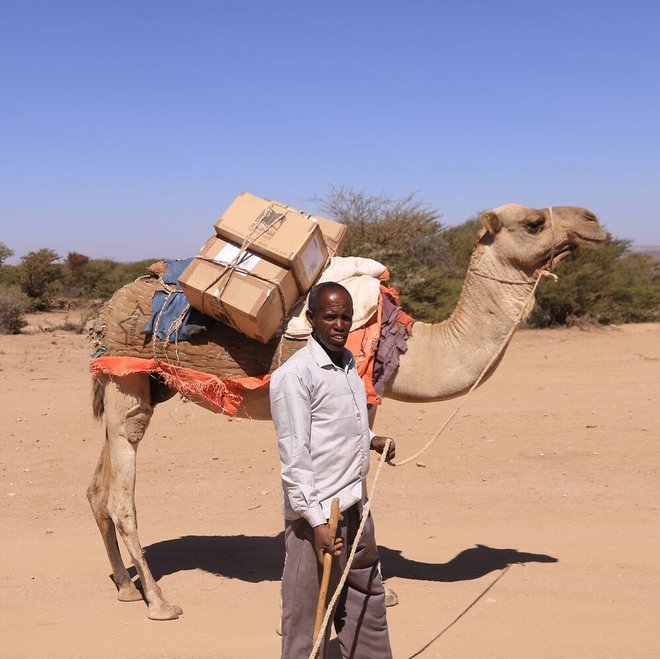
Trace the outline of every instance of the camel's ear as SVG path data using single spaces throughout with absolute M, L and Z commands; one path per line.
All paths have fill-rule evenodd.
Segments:
M 502 225 L 502 223 L 497 214 L 491 211 L 489 211 L 484 213 L 480 216 L 480 220 L 487 231 L 494 236 L 500 229 Z

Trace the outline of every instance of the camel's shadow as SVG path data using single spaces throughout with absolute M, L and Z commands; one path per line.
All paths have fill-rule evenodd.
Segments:
M 383 575 L 385 578 L 398 577 L 408 579 L 447 582 L 467 581 L 480 578 L 494 571 L 503 569 L 511 564 L 538 563 L 556 563 L 558 559 L 548 555 L 523 552 L 510 548 L 495 548 L 477 544 L 476 546 L 463 550 L 447 563 L 426 563 L 402 557 L 400 550 L 393 550 L 386 547 L 379 547 Z
M 283 532 L 275 536 L 187 536 L 155 543 L 145 548 L 145 556 L 156 579 L 181 571 L 198 569 L 229 578 L 234 578 L 253 583 L 280 580 L 284 561 L 284 547 Z M 379 546 L 383 576 L 387 578 L 400 577 L 406 579 L 446 582 L 452 582 L 476 579 L 512 564 L 536 562 L 543 563 L 555 563 L 558 559 L 548 555 L 523 552 L 509 548 L 494 548 L 479 544 L 462 551 L 446 563 L 427 563 L 404 557 L 400 550 Z

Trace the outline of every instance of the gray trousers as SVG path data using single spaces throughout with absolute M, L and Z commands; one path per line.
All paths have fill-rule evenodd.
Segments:
M 391 659 L 392 655 L 387 627 L 384 589 L 379 570 L 379 560 L 375 538 L 373 521 L 369 515 L 350 571 L 330 622 L 335 627 L 344 659 Z M 317 559 L 313 543 L 313 530 L 305 520 L 299 519 L 285 523 L 285 541 L 286 557 L 282 583 L 282 659 L 308 659 L 313 646 L 313 635 L 322 569 Z M 355 505 L 343 512 L 338 531 L 344 541 L 342 555 L 333 561 L 328 600 L 332 597 L 339 582 L 360 523 L 359 507 Z M 330 632 L 327 628 L 320 656 L 325 657 Z

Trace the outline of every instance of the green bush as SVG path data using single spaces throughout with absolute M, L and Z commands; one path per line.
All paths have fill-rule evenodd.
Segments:
M 21 258 L 21 262 L 18 268 L 18 281 L 23 291 L 32 299 L 36 309 L 41 310 L 48 310 L 57 296 L 63 292 L 62 266 L 56 262 L 60 258 L 56 252 L 47 248 L 43 248 L 34 252 L 30 252 Z
M 660 319 L 660 268 L 657 261 L 651 257 L 626 253 L 628 241 L 609 237 L 607 243 L 598 250 L 588 251 L 580 250 L 558 266 L 556 273 L 559 277 L 558 282 L 542 281 L 538 289 L 536 305 L 528 321 L 530 325 L 537 327 L 578 324 L 585 321 L 594 321 L 602 324 L 655 321 Z
M 457 226 L 445 228 L 438 238 L 440 245 L 438 252 L 442 255 L 441 263 L 429 269 L 424 285 L 411 288 L 401 294 L 402 304 L 413 317 L 426 322 L 439 322 L 448 318 L 457 306 L 473 250 L 475 246 L 477 233 L 482 226 L 477 216 Z
M 14 251 L 3 243 L 0 241 L 0 284 L 8 285 L 17 283 L 17 272 L 16 274 L 17 266 L 5 265 L 4 261 L 14 255 Z
M 0 265 L 0 284 L 9 285 L 18 285 L 20 288 L 19 279 L 19 266 L 13 265 Z
M 5 334 L 16 334 L 27 324 L 23 317 L 26 312 L 30 310 L 31 302 L 27 295 L 17 286 L 0 284 L 0 333 Z
M 0 266 L 4 265 L 4 261 L 14 255 L 14 251 L 2 242 L 0 242 Z
M 129 263 L 119 263 L 109 259 L 97 260 L 91 260 L 86 264 L 82 278 L 82 296 L 89 299 L 98 300 L 107 300 L 120 288 L 139 277 L 147 274 L 147 267 L 159 259 L 153 258 Z

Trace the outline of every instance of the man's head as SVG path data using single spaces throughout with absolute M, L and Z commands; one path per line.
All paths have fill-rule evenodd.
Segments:
M 353 315 L 353 303 L 350 294 L 342 285 L 335 282 L 325 282 L 314 287 L 309 294 L 306 316 L 313 329 L 313 334 L 316 339 L 332 357 L 333 354 L 340 355 L 345 345 L 351 327 Z

